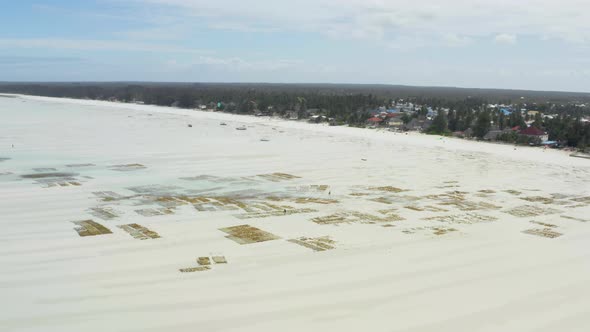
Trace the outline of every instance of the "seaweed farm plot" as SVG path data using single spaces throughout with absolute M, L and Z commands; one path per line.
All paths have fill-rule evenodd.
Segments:
M 451 227 L 441 226 L 426 226 L 424 227 L 420 227 L 406 228 L 402 230 L 402 233 L 409 234 L 413 234 L 427 232 L 432 232 L 432 234 L 438 236 L 447 234 L 452 232 L 456 232 L 459 230 Z
M 137 186 L 126 188 L 129 190 L 138 194 L 154 196 L 175 195 L 176 192 L 183 189 L 182 187 L 161 185 L 156 184 L 154 185 L 149 185 Z
M 280 237 L 268 232 L 264 231 L 252 226 L 248 225 L 240 225 L 224 228 L 218 229 L 230 235 L 225 236 L 225 237 L 236 242 L 237 243 L 242 245 L 268 241 L 280 239 Z
M 255 211 L 247 206 L 249 205 L 241 201 L 227 197 L 193 197 L 195 198 L 183 199 L 193 204 L 194 208 L 199 211 L 233 211 L 242 209 L 247 212 L 251 212 Z
M 118 171 L 126 172 L 129 171 L 135 171 L 145 169 L 148 167 L 138 163 L 133 163 L 131 164 L 125 164 L 113 165 L 109 167 L 111 170 Z
M 91 167 L 96 166 L 95 164 L 89 163 L 83 163 L 81 164 L 69 164 L 65 165 L 66 167 L 73 168 Z
M 516 207 L 502 212 L 510 214 L 517 217 L 534 217 L 546 215 L 556 214 L 562 212 L 555 209 L 550 208 L 546 208 L 530 205 L 525 205 Z
M 99 198 L 104 202 L 110 202 L 125 199 L 126 197 L 112 191 L 99 191 L 97 192 L 93 192 L 94 195 Z
M 514 196 L 518 196 L 522 194 L 522 192 L 517 190 L 509 189 L 511 190 L 504 190 L 504 192 L 510 194 Z
M 487 189 L 482 189 L 484 190 L 480 190 L 477 192 L 484 194 L 495 194 L 496 192 L 495 190 Z
M 143 240 L 160 238 L 159 234 L 153 231 L 152 231 L 145 227 L 135 223 L 131 224 L 121 225 L 117 226 L 122 229 L 128 233 L 133 237 L 136 239 Z
M 227 260 L 225 256 L 221 256 L 217 255 L 218 256 L 213 256 L 211 257 L 214 263 L 217 264 L 227 264 Z
M 76 179 L 77 173 L 61 172 L 48 172 L 44 173 L 37 173 L 20 175 L 22 179 L 33 179 L 37 183 L 42 185 L 46 188 L 61 186 L 61 187 L 74 186 L 79 186 L 81 185 L 80 181 Z
M 203 256 L 202 257 L 198 257 L 197 261 L 198 265 L 202 266 L 206 266 L 211 265 L 211 261 L 209 257 Z
M 522 231 L 522 233 L 548 238 L 555 238 L 560 236 L 564 234 L 562 234 L 553 230 L 550 228 L 540 228 L 536 229 L 530 229 Z
M 141 209 L 135 210 L 136 213 L 145 217 L 159 216 L 166 215 L 174 214 L 174 210 L 170 208 L 144 208 L 146 209 Z
M 438 186 L 435 187 L 438 188 L 443 189 L 448 188 L 459 188 L 460 186 L 458 181 L 444 181 L 442 185 Z
M 262 204 L 255 204 L 236 199 L 232 197 L 220 196 L 199 196 L 177 195 L 172 195 L 168 196 L 148 196 L 148 200 L 164 207 L 174 207 L 182 205 L 192 205 L 197 210 L 201 212 L 208 211 L 214 212 L 217 211 L 232 211 L 241 210 L 250 213 L 273 210 L 272 207 Z M 281 211 L 284 209 L 280 206 Z
M 385 192 L 394 193 L 399 193 L 407 190 L 396 187 L 390 186 L 381 186 L 379 187 L 371 187 L 367 188 L 368 190 L 373 191 Z
M 404 208 L 415 211 L 424 212 L 449 212 L 446 209 L 430 205 L 421 206 L 415 205 L 405 205 Z
M 479 202 L 467 200 L 465 196 L 468 193 L 459 191 L 453 191 L 438 195 L 429 195 L 425 197 L 429 199 L 437 201 L 437 205 L 448 206 L 453 206 L 459 210 L 464 211 L 491 210 L 499 209 L 502 207 L 486 202 Z
M 543 226 L 547 228 L 555 228 L 559 226 L 556 225 L 542 222 L 534 221 L 530 221 L 530 223 L 531 223 Z
M 586 219 L 574 217 L 565 215 L 561 215 L 560 217 L 565 219 L 572 220 L 580 222 L 589 222 L 590 220 L 590 219 Z
M 269 181 L 275 182 L 286 181 L 300 178 L 299 176 L 291 175 L 292 174 L 282 173 L 277 172 L 275 173 L 265 174 L 261 174 L 257 175 L 257 176 Z
M 288 240 L 288 242 L 294 243 L 299 245 L 313 250 L 314 251 L 324 251 L 334 249 L 335 242 L 331 238 L 327 236 L 311 238 L 306 237 L 302 237 Z
M 496 221 L 497 219 L 496 217 L 490 216 L 474 213 L 464 213 L 466 214 L 453 215 L 437 216 L 425 218 L 422 218 L 422 220 L 431 221 L 437 221 L 445 223 L 454 224 L 472 224 L 490 222 Z
M 380 196 L 382 197 L 370 198 L 367 200 L 371 201 L 376 202 L 384 204 L 392 204 L 396 203 L 397 199 L 394 197 L 390 197 Z
M 271 203 L 265 202 L 254 203 L 246 205 L 244 209 L 247 213 L 235 215 L 236 218 L 242 219 L 263 218 L 277 216 L 284 216 L 288 215 L 306 213 L 310 213 L 317 212 L 317 210 L 306 208 L 295 208 L 291 206 L 287 205 L 276 205 Z
M 535 196 L 529 196 L 527 197 L 520 197 L 520 199 L 530 202 L 535 202 L 545 204 L 550 204 L 554 203 L 555 199 L 551 197 Z
M 590 196 L 586 196 L 582 197 L 572 198 L 571 201 L 579 203 L 586 205 L 590 205 Z
M 223 177 L 208 175 L 198 175 L 200 176 L 184 177 L 179 178 L 180 180 L 198 182 L 207 182 L 220 184 L 241 185 L 249 185 L 253 183 L 257 182 L 257 180 L 249 177 Z
M 369 214 L 356 211 L 348 211 L 346 212 L 341 212 L 326 216 L 313 218 L 312 221 L 318 224 L 322 225 L 350 223 L 364 223 L 368 224 L 385 223 L 404 220 L 405 219 L 394 213 L 389 213 L 382 217 L 380 217 Z
M 182 273 L 186 273 L 199 272 L 207 271 L 211 269 L 209 266 L 198 266 L 196 267 L 182 268 L 178 270 Z
M 226 260 L 225 256 L 215 255 L 217 256 L 201 256 L 196 259 L 198 266 L 178 269 L 182 273 L 186 273 L 199 272 L 208 271 L 213 269 L 212 262 L 216 265 L 223 264 L 227 264 L 227 260 Z
M 102 225 L 92 220 L 84 220 L 82 221 L 73 221 L 74 224 L 77 225 L 74 229 L 76 230 L 80 237 L 91 236 L 109 234 L 113 233 L 109 229 Z
M 33 168 L 33 171 L 41 173 L 52 172 L 54 172 L 58 170 L 55 168 Z
M 327 185 L 301 185 L 303 186 L 288 187 L 287 190 L 303 193 L 311 192 L 315 192 L 320 193 L 328 191 L 328 189 L 331 187 Z
M 338 200 L 332 199 L 305 197 L 295 198 L 295 203 L 302 204 L 312 203 L 319 204 L 335 204 L 339 202 Z
M 107 207 L 98 207 L 94 208 L 90 208 L 90 214 L 96 217 L 104 220 L 108 220 L 113 219 L 119 217 L 119 216 L 116 211 L 111 208 Z

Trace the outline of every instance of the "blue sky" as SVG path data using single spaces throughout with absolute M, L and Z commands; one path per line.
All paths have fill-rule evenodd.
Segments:
M 268 0 L 98 0 L 76 1 L 71 0 L 39 1 L 4 1 L 0 15 L 0 81 L 145 81 L 378 83 L 391 84 L 575 91 L 590 92 L 590 2 L 586 0 L 473 0 L 469 1 L 455 0 L 300 0 L 296 1 Z

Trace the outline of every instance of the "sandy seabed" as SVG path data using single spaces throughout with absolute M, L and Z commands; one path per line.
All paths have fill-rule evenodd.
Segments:
M 572 158 L 562 151 L 481 143 L 431 136 L 309 124 L 271 119 L 140 105 L 22 96 L 0 99 L 0 331 L 548 331 L 590 331 L 590 159 Z

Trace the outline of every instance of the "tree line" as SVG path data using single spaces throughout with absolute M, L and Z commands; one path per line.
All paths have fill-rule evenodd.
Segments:
M 587 94 L 540 92 L 528 92 L 530 97 L 541 101 L 530 104 L 523 103 L 521 98 L 514 104 L 510 99 L 525 92 L 520 91 L 441 88 L 423 88 L 396 86 L 366 85 L 292 84 L 225 84 L 203 83 L 12 83 L 1 83 L 0 92 L 27 94 L 43 96 L 101 100 L 116 100 L 122 102 L 135 102 L 163 106 L 172 106 L 190 109 L 202 105 L 227 112 L 243 114 L 261 113 L 283 116 L 293 112 L 301 117 L 306 117 L 310 112 L 332 118 L 335 123 L 361 127 L 371 115 L 370 111 L 380 106 L 388 106 L 396 102 L 410 102 L 421 106 L 417 111 L 403 116 L 403 121 L 407 123 L 413 118 L 425 118 L 429 107 L 439 111 L 426 132 L 445 135 L 470 129 L 475 137 L 483 138 L 490 129 L 526 128 L 526 121 L 534 121 L 532 125 L 548 132 L 550 140 L 560 141 L 569 146 L 584 148 L 590 146 L 590 124 L 581 120 L 590 115 L 590 107 L 579 107 L 580 100 L 590 102 Z M 512 113 L 506 114 L 497 108 L 489 109 L 489 102 L 511 104 Z M 518 143 L 521 137 L 515 134 L 505 133 L 497 139 Z M 532 117 L 519 111 L 528 107 L 540 112 Z M 541 116 L 541 113 L 552 114 L 551 118 Z M 466 92 L 475 94 L 461 97 Z M 561 102 L 551 102 L 551 98 Z

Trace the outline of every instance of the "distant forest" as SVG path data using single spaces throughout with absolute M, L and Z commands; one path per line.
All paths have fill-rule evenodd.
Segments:
M 307 118 L 310 112 L 328 117 L 336 124 L 347 124 L 353 126 L 364 126 L 372 111 L 379 107 L 390 107 L 397 102 L 410 102 L 422 108 L 418 111 L 404 117 L 404 123 L 426 115 L 426 108 L 445 111 L 439 111 L 430 128 L 423 128 L 425 132 L 440 134 L 473 129 L 477 137 L 482 138 L 492 127 L 490 123 L 496 124 L 498 130 L 515 125 L 526 126 L 524 121 L 528 119 L 515 112 L 510 118 L 506 117 L 497 109 L 489 109 L 486 105 L 495 104 L 511 105 L 512 110 L 533 109 L 544 114 L 552 114 L 552 118 L 537 117 L 532 125 L 548 132 L 550 140 L 557 140 L 566 145 L 584 149 L 590 145 L 590 124 L 581 120 L 590 116 L 590 93 L 460 88 L 436 87 L 419 87 L 388 85 L 320 84 L 209 83 L 160 83 L 140 82 L 94 83 L 9 83 L 0 83 L 0 92 L 55 97 L 132 102 L 192 109 L 202 106 L 227 112 L 246 114 L 285 115 L 295 113 L 300 118 Z M 498 139 L 518 143 L 516 135 L 505 135 Z
M 162 104 L 175 100 L 184 99 L 188 105 L 190 100 L 223 100 L 239 102 L 246 96 L 264 95 L 269 96 L 297 96 L 306 95 L 335 96 L 370 95 L 383 101 L 392 98 L 412 99 L 420 103 L 431 104 L 427 101 L 455 101 L 470 98 L 478 98 L 493 103 L 511 104 L 524 101 L 528 103 L 590 103 L 590 93 L 493 89 L 456 88 L 450 87 L 422 87 L 395 85 L 329 84 L 288 84 L 266 83 L 161 83 L 139 82 L 94 83 L 90 82 L 78 83 L 74 82 L 62 83 L 20 83 L 0 82 L 0 92 L 29 94 L 60 97 L 99 99 L 106 96 L 117 96 L 118 99 L 127 100 L 136 96 L 151 97 Z

